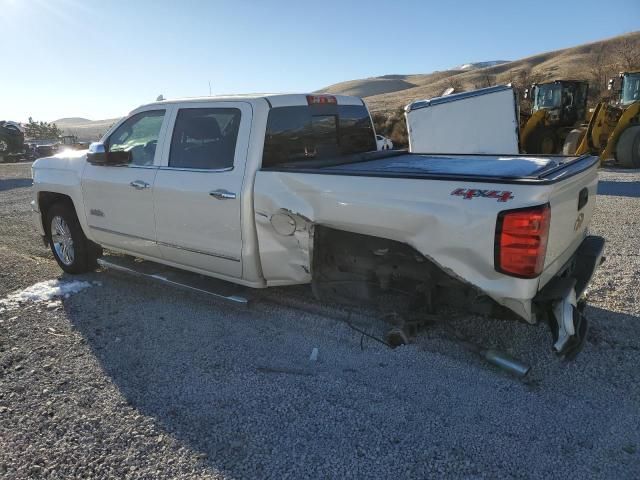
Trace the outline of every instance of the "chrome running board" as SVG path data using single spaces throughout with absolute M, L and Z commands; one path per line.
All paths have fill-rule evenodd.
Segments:
M 152 280 L 161 283 L 186 290 L 200 293 L 241 306 L 247 307 L 249 303 L 249 297 L 243 294 L 249 289 L 225 281 L 170 267 L 149 261 L 144 261 L 130 257 L 107 255 L 97 260 L 99 266 L 106 269 Z

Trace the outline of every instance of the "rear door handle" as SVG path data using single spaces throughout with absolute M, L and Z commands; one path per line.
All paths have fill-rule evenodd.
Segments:
M 150 184 L 141 180 L 136 180 L 131 182 L 130 181 L 130 186 L 138 190 L 149 188 Z
M 232 199 L 236 199 L 236 194 L 223 189 L 219 189 L 214 191 L 209 192 L 209 195 L 217 199 L 221 200 Z

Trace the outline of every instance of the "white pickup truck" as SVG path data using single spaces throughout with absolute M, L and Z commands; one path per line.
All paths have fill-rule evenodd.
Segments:
M 592 157 L 413 154 L 400 151 L 376 152 L 376 138 L 367 108 L 361 99 L 347 96 L 291 94 L 217 97 L 159 102 L 137 108 L 85 152 L 65 152 L 33 163 L 33 209 L 35 224 L 64 272 L 81 273 L 93 269 L 103 248 L 256 288 L 309 283 L 319 299 L 358 302 L 399 297 L 402 303 L 433 311 L 449 306 L 490 315 L 505 314 L 533 324 L 548 319 L 554 333 L 554 350 L 569 357 L 581 349 L 588 328 L 579 300 L 602 258 L 604 239 L 586 235 L 596 200 L 598 158 Z

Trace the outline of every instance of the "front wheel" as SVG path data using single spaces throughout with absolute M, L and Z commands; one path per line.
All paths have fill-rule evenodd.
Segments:
M 53 205 L 48 211 L 46 224 L 48 240 L 54 257 L 59 265 L 65 272 L 73 274 L 85 273 L 94 269 L 96 264 L 96 250 L 84 234 L 80 225 L 74 209 L 68 202 L 61 202 Z

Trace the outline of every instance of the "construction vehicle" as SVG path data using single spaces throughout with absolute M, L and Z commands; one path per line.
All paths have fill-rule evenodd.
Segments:
M 79 142 L 77 136 L 73 135 L 66 135 L 60 137 L 60 142 L 58 146 L 59 151 L 60 150 L 66 149 L 79 150 L 89 149 L 89 142 Z
M 556 80 L 551 82 L 536 84 L 525 90 L 524 98 L 533 101 L 531 116 L 523 116 L 520 129 L 520 143 L 521 149 L 530 154 L 550 154 L 559 153 L 569 134 L 574 128 L 585 122 L 587 110 L 588 82 L 580 80 Z
M 616 77 L 609 80 L 608 89 L 613 94 L 611 98 L 600 103 L 596 106 L 588 124 L 572 131 L 567 137 L 563 150 L 564 154 L 573 154 L 580 155 L 588 153 L 599 156 L 601 162 L 612 159 L 621 166 L 629 168 L 640 168 L 640 70 L 619 73 L 619 88 L 616 88 Z
M 10 121 L 0 121 L 0 162 L 17 161 L 21 159 L 24 154 L 24 133 L 18 123 Z

